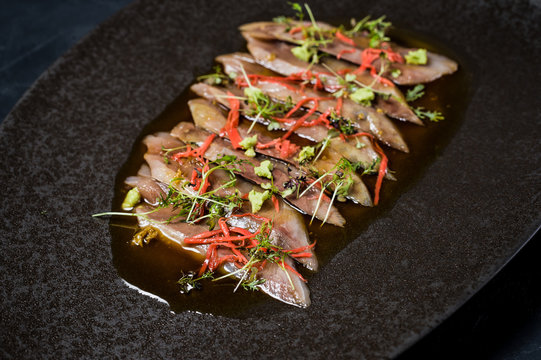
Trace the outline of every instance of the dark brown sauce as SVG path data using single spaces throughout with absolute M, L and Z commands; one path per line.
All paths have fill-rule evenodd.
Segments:
M 308 227 L 312 241 L 317 240 L 316 254 L 322 268 L 338 252 L 351 242 L 356 240 L 374 219 L 388 211 L 393 205 L 397 198 L 420 179 L 429 164 L 435 161 L 460 126 L 470 97 L 471 74 L 464 67 L 464 63 L 458 54 L 419 35 L 406 31 L 391 33 L 392 39 L 407 46 L 421 47 L 446 55 L 460 63 L 458 72 L 426 85 L 425 96 L 412 105 L 443 112 L 445 120 L 438 123 L 425 122 L 425 127 L 394 121 L 410 147 L 410 153 L 406 154 L 387 148 L 385 150 L 398 181 L 384 181 L 378 207 L 369 208 L 347 204 L 337 204 L 338 208 L 348 221 L 343 229 L 329 225 L 321 227 L 318 221 Z M 168 302 L 174 312 L 191 311 L 234 317 L 259 316 L 265 312 L 290 310 L 292 306 L 283 304 L 261 293 L 242 290 L 233 293 L 235 281 L 203 282 L 203 291 L 196 290 L 187 295 L 181 294 L 177 282 L 183 271 L 198 270 L 201 262 L 167 241 L 155 241 L 144 247 L 129 245 L 137 229 L 136 219 L 114 217 L 110 224 L 113 260 L 120 276 L 129 283 L 145 292 L 152 293 Z M 144 146 L 141 141 L 146 135 L 161 131 L 168 131 L 181 121 L 192 120 L 186 101 L 195 96 L 187 90 L 181 94 L 154 120 L 145 127 L 136 141 L 128 160 L 116 177 L 113 211 L 118 211 L 128 189 L 124 183 L 125 178 L 136 173 L 143 162 Z M 374 188 L 375 176 L 363 177 L 370 189 Z M 309 280 L 313 275 L 297 267 Z

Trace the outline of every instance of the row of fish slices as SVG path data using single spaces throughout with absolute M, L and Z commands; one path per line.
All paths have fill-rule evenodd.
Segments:
M 255 79 L 256 85 L 266 95 L 274 100 L 283 102 L 288 98 L 298 102 L 307 97 L 321 100 L 303 103 L 305 108 L 316 107 L 321 114 L 330 108 L 343 108 L 342 113 L 354 123 L 359 125 L 359 130 L 369 132 L 381 142 L 402 151 L 407 152 L 408 148 L 398 131 L 382 112 L 394 118 L 411 122 L 420 125 L 422 123 L 407 104 L 399 89 L 387 83 L 381 84 L 368 74 L 356 73 L 356 80 L 376 88 L 378 92 L 390 95 L 385 97 L 378 96 L 377 110 L 365 107 L 348 99 L 340 100 L 340 104 L 336 105 L 337 100 L 330 104 L 323 94 L 314 89 L 298 88 L 284 80 L 281 84 L 274 75 L 269 76 L 269 69 L 275 71 L 289 78 L 307 71 L 325 76 L 324 90 L 336 91 L 337 80 L 333 75 L 345 70 L 347 74 L 353 72 L 356 68 L 340 60 L 324 58 L 326 68 L 333 73 L 324 72 L 325 68 L 317 64 L 307 64 L 293 55 L 291 46 L 278 40 L 295 42 L 295 35 L 283 30 L 284 24 L 266 23 L 254 23 L 240 27 L 244 37 L 248 40 L 248 48 L 253 55 L 238 53 L 218 57 L 217 61 L 223 65 L 226 73 L 240 77 L 241 71 L 246 79 L 246 83 L 251 87 L 250 78 Z M 398 83 L 412 83 L 412 79 L 423 81 L 431 81 L 443 75 L 454 72 L 457 67 L 456 63 L 440 55 L 428 53 L 429 63 L 424 66 L 415 66 L 399 64 L 407 76 L 394 79 Z M 216 95 L 217 89 L 205 89 L 203 85 L 198 84 L 191 88 L 199 95 L 218 102 L 225 98 L 223 94 Z M 362 51 L 356 45 L 364 42 L 362 38 L 355 38 L 356 44 L 345 44 L 336 42 L 322 50 L 336 55 L 336 48 L 340 48 L 340 54 L 346 45 L 356 49 L 346 53 Z M 341 155 L 349 160 L 357 158 L 353 154 L 361 152 L 346 147 L 347 151 L 342 151 Z M 402 53 L 410 50 L 392 44 L 393 48 Z M 301 128 L 296 131 L 302 137 L 306 132 L 307 128 Z M 333 145 L 334 149 L 345 149 L 335 140 Z M 330 25 L 319 23 L 324 29 L 330 29 Z M 259 117 L 255 119 L 264 123 L 265 119 Z M 324 128 L 320 127 L 320 134 L 325 132 Z M 410 75 L 417 72 L 418 76 Z M 306 94 L 310 90 L 311 96 Z M 388 171 L 385 176 L 390 177 Z M 318 75 L 314 78 L 319 81 Z M 320 135 L 318 141 L 324 136 Z M 352 38 L 347 40 L 353 42 Z
M 183 217 L 177 217 L 178 210 L 171 206 L 160 208 L 157 200 L 165 197 L 171 183 L 180 192 L 194 192 L 191 188 L 178 181 L 179 174 L 189 174 L 195 165 L 194 159 L 184 158 L 173 161 L 175 152 L 168 153 L 169 161 L 164 161 L 163 149 L 185 148 L 186 144 L 170 134 L 159 133 L 145 137 L 144 143 L 147 147 L 145 158 L 146 163 L 136 176 L 129 177 L 125 182 L 130 186 L 137 187 L 146 203 L 135 208 L 135 212 L 140 215 L 138 219 L 142 229 L 151 226 L 157 229 L 170 241 L 176 245 L 203 257 L 207 254 L 209 245 L 189 245 L 185 240 L 208 231 L 208 225 L 204 223 L 187 223 Z M 284 249 L 303 248 L 312 255 L 295 259 L 309 269 L 316 271 L 318 264 L 312 249 L 309 245 L 308 235 L 302 217 L 285 203 L 280 202 L 280 212 L 276 213 L 272 204 L 266 204 L 257 215 L 272 218 L 273 222 L 271 237 L 274 244 Z M 294 269 L 293 258 L 287 256 L 283 259 L 289 268 L 285 269 L 277 263 L 269 263 L 258 271 L 257 279 L 265 279 L 257 286 L 260 290 L 277 299 L 290 304 L 305 307 L 310 304 L 309 291 L 302 278 L 298 277 Z M 231 226 L 245 228 L 254 233 L 260 225 L 256 218 L 249 217 L 231 217 L 227 220 Z M 239 190 L 241 194 L 248 193 L 255 186 L 238 178 L 234 187 L 227 187 L 221 190 L 223 195 L 232 194 Z M 210 191 L 227 181 L 228 175 L 222 171 L 214 171 L 210 178 Z M 243 275 L 233 263 L 225 262 L 218 271 L 224 274 L 234 274 L 238 279 Z M 219 248 L 221 258 L 232 253 L 226 248 Z M 236 215 L 249 214 L 249 209 L 243 207 Z

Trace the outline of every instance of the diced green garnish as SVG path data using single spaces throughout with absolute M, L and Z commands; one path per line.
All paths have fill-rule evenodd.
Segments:
M 245 138 L 239 143 L 242 148 L 246 150 L 254 147 L 257 143 L 257 134 L 251 137 L 247 137 Z
M 346 82 L 351 82 L 355 80 L 356 79 L 356 75 L 354 74 L 349 73 L 347 74 L 346 74 L 344 78 Z
M 425 65 L 427 62 L 427 50 L 425 49 L 417 49 L 419 50 L 409 51 L 407 55 L 405 55 L 405 59 L 408 64 L 417 65 Z
M 268 179 L 272 179 L 272 172 L 273 168 L 272 164 L 269 160 L 265 160 L 260 163 L 260 166 L 255 167 L 254 170 L 255 174 L 261 177 L 263 177 Z
M 359 88 L 349 95 L 350 99 L 360 104 L 367 104 L 375 98 L 375 95 L 373 91 L 367 88 Z
M 272 121 L 268 124 L 267 128 L 270 132 L 271 131 L 282 129 L 281 128 L 280 124 L 276 121 Z
M 280 193 L 281 196 L 285 198 L 286 197 L 294 193 L 296 189 L 296 187 L 294 187 L 286 189 Z
M 391 72 L 391 76 L 394 78 L 398 78 L 401 74 L 401 70 L 399 69 L 393 69 Z
M 137 188 L 135 187 L 128 191 L 128 192 L 121 206 L 123 210 L 131 210 L 136 204 L 140 202 L 141 198 L 141 196 Z
M 313 51 L 311 51 L 307 46 L 301 45 L 303 46 L 298 46 L 291 49 L 291 51 L 294 55 L 296 57 L 301 60 L 309 63 L 313 55 Z
M 263 205 L 264 201 L 270 197 L 270 192 L 267 190 L 261 193 L 253 189 L 249 192 L 248 196 L 248 200 L 250 201 L 252 209 L 252 213 L 256 213 L 260 210 Z
M 302 164 L 308 160 L 309 160 L 315 156 L 315 148 L 310 146 L 304 146 L 301 150 L 297 158 L 297 161 Z
M 245 152 L 245 155 L 249 157 L 255 157 L 256 155 L 256 154 L 253 147 L 248 148 Z

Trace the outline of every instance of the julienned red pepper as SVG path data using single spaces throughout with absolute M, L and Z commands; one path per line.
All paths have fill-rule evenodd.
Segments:
M 283 259 L 281 263 L 283 268 L 285 268 L 293 273 L 299 277 L 303 282 L 307 282 L 307 280 L 298 272 L 292 267 L 284 261 L 283 262 Z
M 391 50 L 387 43 L 383 43 L 381 48 L 377 49 L 373 48 L 367 48 L 362 51 L 361 56 L 361 65 L 352 73 L 361 73 L 365 71 L 365 70 L 369 70 L 371 75 L 377 79 L 380 82 L 389 86 L 394 86 L 394 84 L 389 80 L 377 74 L 376 68 L 372 63 L 379 58 L 382 53 L 384 53 L 390 61 L 394 62 L 403 63 L 404 61 L 401 55 Z
M 343 105 L 343 98 L 341 97 L 340 96 L 337 100 L 336 111 L 336 115 L 339 116 L 340 116 L 342 107 Z
M 388 159 L 387 157 L 379 145 L 375 140 L 374 136 L 372 134 L 364 132 L 354 134 L 350 135 L 347 135 L 348 139 L 350 137 L 365 136 L 369 137 L 376 151 L 381 157 L 380 165 L 379 166 L 378 175 L 375 187 L 374 196 L 374 205 L 378 205 L 379 201 L 381 186 L 386 173 L 388 163 Z
M 194 152 L 198 158 L 199 157 L 202 161 L 203 160 L 205 152 L 207 151 L 211 144 L 214 139 L 215 139 L 216 135 L 214 134 L 210 134 L 199 148 L 194 150 Z
M 288 33 L 292 35 L 294 34 L 302 31 L 302 26 L 297 26 L 299 27 L 294 27 L 290 29 Z
M 193 151 L 190 145 L 188 144 L 186 148 L 186 151 L 184 152 L 177 153 L 171 156 L 172 160 L 177 161 L 178 161 L 182 158 L 186 157 L 190 157 L 193 156 Z
M 260 246 L 258 241 L 256 236 L 261 233 L 265 224 L 271 224 L 271 220 L 265 217 L 249 213 L 245 214 L 231 215 L 231 217 L 252 217 L 264 222 L 257 231 L 253 233 L 246 229 L 235 227 L 228 227 L 226 218 L 220 218 L 218 222 L 220 229 L 205 232 L 185 239 L 185 244 L 208 244 L 205 259 L 199 271 L 199 277 L 207 270 L 214 271 L 225 262 L 230 262 L 239 268 L 245 266 L 249 261 L 241 251 Z M 267 253 L 271 251 L 276 252 L 283 252 L 295 258 L 301 258 L 313 256 L 312 254 L 304 251 L 315 246 L 315 241 L 313 244 L 300 248 L 289 250 L 283 250 L 277 247 L 272 246 L 267 248 L 261 247 L 258 250 Z M 306 281 L 296 270 L 281 259 L 277 257 L 273 260 L 279 262 L 283 268 L 297 275 L 302 281 Z M 221 247 L 228 249 L 234 254 L 218 257 L 218 249 Z M 263 268 L 267 262 L 267 258 L 259 263 L 250 265 L 259 269 Z M 271 234 L 272 227 L 268 227 L 264 230 L 267 236 Z M 242 236 L 231 236 L 231 233 L 238 233 Z M 246 240 L 250 245 L 246 246 Z
M 341 41 L 349 45 L 354 46 L 355 46 L 355 44 L 354 40 L 346 36 L 339 31 L 337 31 L 336 34 L 336 38 Z M 354 48 L 353 50 L 355 51 Z
M 209 179 L 207 175 L 203 184 L 202 184 L 200 189 L 199 190 L 199 194 L 203 194 L 207 192 L 207 190 L 210 185 Z M 208 162 L 209 161 L 205 161 L 205 164 L 202 170 L 202 174 L 206 174 L 210 169 Z
M 216 229 L 218 230 L 213 230 L 201 233 L 190 237 L 190 239 L 202 239 L 209 238 L 211 237 L 219 234 L 223 232 L 222 231 L 221 229 Z
M 236 227 L 232 227 L 228 229 L 232 232 L 235 232 L 244 235 L 250 235 L 252 234 L 249 230 L 242 228 Z
M 225 221 L 225 218 L 220 218 L 218 221 L 219 226 L 225 236 L 229 237 L 230 236 L 230 232 L 228 227 Z
M 260 233 L 258 232 L 248 235 L 234 236 L 230 236 L 212 237 L 200 239 L 195 239 L 191 237 L 184 239 L 185 244 L 211 244 L 219 241 L 222 242 L 228 241 L 226 242 L 240 241 L 248 239 Z
M 296 258 L 312 257 L 312 253 L 305 252 L 303 253 L 294 253 L 290 254 L 291 257 Z
M 316 245 L 316 241 L 315 240 L 312 244 L 297 248 L 293 249 L 287 250 L 288 253 L 296 253 L 304 251 L 312 248 Z
M 228 97 L 227 98 L 229 102 L 230 106 L 230 110 L 228 114 L 227 121 L 225 126 L 220 133 L 227 133 L 230 140 L 234 149 L 238 149 L 241 148 L 240 143 L 243 140 L 238 132 L 239 114 L 240 103 L 238 99 L 229 91 L 227 93 Z
M 336 56 L 339 61 L 341 58 L 344 54 L 353 53 L 357 50 L 354 49 L 345 49 L 341 50 Z
M 272 195 L 272 201 L 274 205 L 276 213 L 279 213 L 280 211 L 279 201 L 278 200 L 276 196 L 274 195 Z

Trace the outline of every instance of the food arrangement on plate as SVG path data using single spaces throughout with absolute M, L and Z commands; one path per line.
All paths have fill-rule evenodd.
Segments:
M 124 211 L 95 214 L 137 217 L 138 229 L 132 240 L 133 246 L 146 246 L 156 239 L 167 241 L 200 259 L 201 265 L 196 272 L 183 272 L 178 284 L 181 292 L 186 293 L 199 288 L 202 281 L 234 278 L 236 284 L 233 289 L 258 290 L 288 304 L 303 307 L 310 306 L 309 288 L 298 266 L 317 272 L 316 243 L 310 240 L 307 224 L 343 227 L 349 219 L 342 215 L 337 203 L 348 202 L 355 206 L 372 207 L 382 202 L 381 190 L 385 182 L 398 180 L 386 153 L 390 151 L 409 152 L 408 139 L 403 136 L 396 125 L 402 121 L 421 127 L 425 121 L 443 121 L 442 113 L 410 105 L 425 94 L 424 84 L 455 72 L 459 66 L 452 60 L 421 48 L 406 48 L 393 43 L 386 32 L 390 25 L 383 17 L 373 20 L 368 17 L 351 23 L 351 27 L 335 26 L 316 21 L 308 5 L 293 4 L 296 18 L 279 17 L 270 22 L 249 23 L 240 27 L 241 34 L 246 39 L 248 53 L 235 53 L 218 56 L 215 73 L 201 76 L 190 88 L 198 97 L 187 101 L 193 121 L 182 121 L 168 132 L 159 132 L 146 136 L 143 142 L 146 147 L 143 166 L 124 181 L 130 187 L 121 206 Z M 405 95 L 399 86 L 408 86 Z

